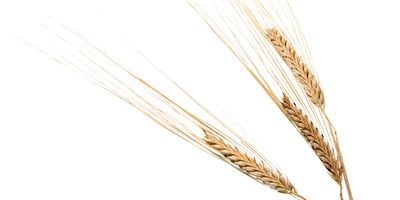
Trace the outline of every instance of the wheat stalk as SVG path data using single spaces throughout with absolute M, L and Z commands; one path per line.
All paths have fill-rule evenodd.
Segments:
M 224 141 L 225 140 L 216 135 L 207 131 L 204 131 L 205 134 L 204 141 L 215 150 L 221 154 L 230 162 L 240 169 L 243 173 L 247 174 L 261 183 L 268 186 L 273 189 L 281 193 L 290 194 L 301 199 L 305 199 L 304 197 L 300 196 L 297 192 L 295 188 L 290 182 L 287 177 L 283 175 L 280 171 L 274 169 L 267 164 L 263 162 L 259 162 L 256 158 L 250 156 L 242 151 L 237 147 L 231 145 Z
M 266 30 L 267 32 L 266 36 L 281 57 L 288 66 L 305 91 L 306 94 L 312 103 L 320 108 L 324 108 L 325 104 L 324 94 L 315 76 L 306 64 L 302 60 L 302 59 L 298 54 L 293 46 L 286 38 L 283 33 L 282 33 L 276 28 L 271 28 Z
M 283 99 L 281 104 L 286 114 L 290 121 L 294 124 L 306 141 L 307 141 L 323 164 L 328 171 L 329 174 L 340 186 L 342 178 L 342 170 L 340 161 L 337 158 L 333 150 L 325 139 L 324 137 L 314 125 L 312 121 L 305 115 L 301 109 L 297 108 L 297 106 L 289 100 L 289 98 L 284 93 Z

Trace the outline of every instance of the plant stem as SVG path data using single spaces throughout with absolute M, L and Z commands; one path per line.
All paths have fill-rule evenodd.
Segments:
M 344 200 L 343 197 L 343 188 L 342 183 L 339 184 L 340 188 L 340 199 L 343 200 Z
M 353 200 L 353 197 L 349 181 L 343 158 L 339 145 L 338 139 L 336 133 L 337 132 L 333 130 L 335 129 L 334 127 L 326 113 L 325 110 L 321 109 L 321 110 L 323 114 L 327 120 L 330 126 L 331 133 L 333 137 L 332 137 L 334 141 L 336 150 L 338 155 L 338 157 L 342 165 L 343 174 L 346 188 L 349 199 L 349 200 Z M 341 185 L 340 187 L 342 187 Z M 342 189 L 341 190 L 342 192 Z
M 343 173 L 346 186 L 346 188 L 349 198 L 349 200 L 353 200 L 352 192 L 351 189 L 348 177 L 343 161 L 342 157 L 340 155 L 343 169 Z
M 297 199 L 302 200 L 307 200 L 307 199 L 299 194 L 296 193 L 291 195 Z

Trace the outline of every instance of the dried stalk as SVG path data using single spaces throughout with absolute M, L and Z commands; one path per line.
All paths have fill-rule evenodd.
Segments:
M 336 156 L 333 150 L 325 139 L 324 137 L 314 125 L 307 115 L 305 115 L 301 109 L 297 108 L 297 106 L 290 101 L 288 97 L 284 93 L 283 99 L 281 104 L 285 112 L 290 121 L 294 124 L 306 141 L 307 141 L 323 164 L 328 171 L 329 175 L 341 186 L 342 175 L 343 173 L 340 160 Z
M 315 76 L 311 71 L 307 65 L 303 62 L 301 58 L 298 54 L 293 46 L 279 30 L 275 28 L 271 28 L 266 30 L 267 32 L 266 36 L 281 57 L 288 66 L 292 72 L 303 88 L 306 94 L 312 103 L 318 107 L 323 108 L 325 107 L 325 101 L 323 92 Z

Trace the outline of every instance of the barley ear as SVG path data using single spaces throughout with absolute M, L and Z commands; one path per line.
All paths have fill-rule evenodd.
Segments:
M 289 120 L 293 123 L 300 133 L 309 144 L 312 148 L 325 167 L 328 171 L 329 174 L 340 186 L 342 178 L 342 166 L 340 161 L 334 153 L 334 151 L 324 137 L 314 125 L 312 121 L 303 113 L 301 109 L 297 108 L 297 106 L 289 100 L 288 96 L 284 94 L 281 104 Z
M 309 68 L 303 61 L 296 51 L 292 44 L 286 39 L 285 35 L 275 28 L 265 30 L 267 31 L 266 37 L 273 46 L 280 56 L 288 66 L 304 90 L 306 94 L 312 103 L 318 107 L 324 109 L 325 105 L 325 101 L 323 92 L 315 76 Z
M 226 142 L 221 138 L 215 134 L 204 131 L 205 133 L 204 141 L 215 150 L 221 154 L 230 162 L 237 167 L 243 172 L 263 184 L 268 186 L 273 189 L 281 193 L 296 195 L 297 193 L 295 188 L 284 175 L 277 170 L 271 168 L 266 164 L 262 162 L 257 161 L 256 158 L 250 156 L 246 153 L 243 152 L 236 147 L 232 146 Z

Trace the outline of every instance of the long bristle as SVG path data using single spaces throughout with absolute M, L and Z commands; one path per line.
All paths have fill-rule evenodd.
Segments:
M 78 59 L 74 62 L 70 62 L 70 58 L 66 58 L 52 54 L 48 54 L 58 62 L 82 74 L 97 85 L 117 96 L 140 111 L 160 125 L 176 135 L 221 160 L 225 162 L 257 181 L 281 193 L 289 194 L 297 198 L 304 199 L 297 192 L 289 180 L 279 168 L 273 165 L 253 147 L 250 143 L 241 137 L 232 129 L 208 110 L 185 91 L 176 83 L 170 80 L 177 90 L 186 98 L 206 114 L 208 118 L 202 118 L 192 112 L 187 108 L 156 88 L 136 74 L 129 68 L 81 35 L 68 29 L 62 31 L 68 32 L 63 34 L 55 32 L 58 37 L 77 54 Z M 64 34 L 71 36 L 74 40 L 67 39 Z M 125 82 L 123 78 L 130 80 Z M 216 123 L 218 127 L 211 125 Z M 74 42 L 79 40 L 79 44 Z M 134 81 L 135 85 L 131 85 Z

